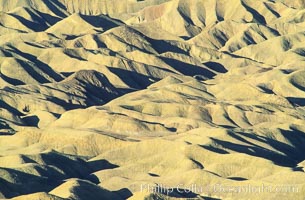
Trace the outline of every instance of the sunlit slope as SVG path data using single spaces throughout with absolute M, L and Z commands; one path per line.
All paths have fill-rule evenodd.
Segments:
M 232 0 L 73 0 L 1 0 L 0 5 L 0 198 L 21 200 L 34 199 L 58 200 L 65 199 L 85 200 L 100 199 L 183 199 L 303 199 L 305 195 L 304 157 L 305 131 L 305 78 L 304 47 L 305 17 L 304 2 L 300 0 Z M 272 192 L 224 192 L 219 190 L 195 190 L 188 192 L 180 191 L 192 185 L 202 186 L 257 187 L 264 186 L 272 188 Z M 179 188 L 172 192 L 152 191 L 157 186 Z M 275 188 L 285 185 L 290 187 L 290 191 L 274 192 Z

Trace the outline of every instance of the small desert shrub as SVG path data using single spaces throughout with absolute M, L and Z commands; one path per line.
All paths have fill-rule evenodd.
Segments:
M 30 112 L 30 108 L 29 105 L 25 105 L 24 109 L 23 107 L 23 112 Z

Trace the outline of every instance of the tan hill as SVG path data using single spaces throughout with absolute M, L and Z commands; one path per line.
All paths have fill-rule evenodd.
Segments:
M 303 200 L 305 195 L 304 155 L 305 147 L 305 100 L 304 41 L 305 21 L 304 1 L 294 0 L 138 0 L 1 0 L 0 5 L 0 199 L 80 200 L 105 199 L 287 199 Z

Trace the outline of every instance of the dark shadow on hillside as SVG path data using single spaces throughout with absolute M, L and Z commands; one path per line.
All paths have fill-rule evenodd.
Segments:
M 3 108 L 7 110 L 15 115 L 19 115 L 19 116 L 23 114 L 18 110 L 5 102 L 2 100 L 0 100 L 0 108 Z
M 61 74 L 67 78 L 68 77 L 72 75 L 73 74 L 75 73 L 73 72 L 61 72 Z
M 248 180 L 248 179 L 241 177 L 228 177 L 228 179 L 238 181 L 244 181 Z
M 305 98 L 291 97 L 287 97 L 287 99 L 292 105 L 297 106 L 305 106 Z
M 15 177 L 15 179 L 16 183 L 12 183 L 8 181 L 1 177 L 0 178 L 0 190 L 3 195 L 7 198 L 12 198 L 20 195 L 24 195 L 39 192 L 43 192 L 52 190 L 54 188 L 63 183 L 63 181 L 51 179 L 45 177 L 37 176 L 29 174 L 13 169 L 9 169 L 5 168 L 4 170 L 8 172 L 10 174 Z
M 82 35 L 64 35 L 66 36 L 65 39 L 68 40 L 73 40 L 79 37 L 84 36 Z
M 7 124 L 7 122 L 0 119 L 0 136 L 7 135 L 14 135 L 16 132 L 14 129 L 9 126 L 9 124 Z
M 290 131 L 280 129 L 283 136 L 289 141 L 291 145 L 278 141 L 274 139 L 263 136 L 241 132 L 237 132 L 229 131 L 228 135 L 240 142 L 245 144 L 230 142 L 214 138 L 211 138 L 214 142 L 222 146 L 222 148 L 228 149 L 233 151 L 267 159 L 280 166 L 289 167 L 295 167 L 297 164 L 305 159 L 305 133 L 295 129 L 288 130 Z M 276 150 L 270 150 L 258 145 L 253 142 L 251 142 L 246 138 L 269 145 Z
M 55 152 L 49 152 L 51 153 L 47 153 L 41 154 L 41 157 L 45 164 L 45 165 L 49 165 L 54 166 L 61 170 L 64 174 L 65 178 L 71 178 L 73 177 L 78 178 L 84 178 L 86 177 L 92 172 L 86 161 L 83 160 L 78 158 L 71 158 L 63 154 Z
M 118 165 L 113 164 L 108 161 L 104 159 L 99 160 L 89 161 L 87 162 L 89 166 L 90 167 L 92 172 L 95 172 L 101 170 L 109 169 L 113 169 L 119 167 Z
M 76 109 L 83 108 L 87 107 L 85 105 L 77 104 L 73 104 L 72 101 L 67 102 L 57 97 L 49 96 L 47 98 L 46 96 L 46 101 L 49 101 L 61 106 L 67 110 L 71 110 Z
M 89 200 L 99 200 L 108 199 L 118 200 L 122 199 L 121 197 L 116 194 L 116 193 L 103 188 L 92 183 L 87 181 L 82 180 L 78 180 L 76 185 L 73 188 L 73 194 L 78 198 L 76 199 Z
M 296 70 L 290 69 L 281 69 L 279 70 L 285 74 L 290 74 Z M 305 57 L 305 54 L 304 55 Z
M 0 136 L 10 136 L 15 134 L 15 131 L 10 132 L 6 131 L 2 131 L 1 129 L 0 134 Z
M 137 89 L 131 88 L 117 88 L 117 89 L 121 95 L 122 95 L 132 92 L 139 91 Z
M 149 42 L 154 49 L 156 51 L 160 54 L 168 52 L 172 52 L 176 53 L 185 54 L 186 56 L 186 52 L 183 50 L 174 45 L 167 41 L 161 40 L 157 40 L 150 38 L 146 37 L 145 39 Z
M 246 10 L 252 14 L 254 18 L 253 21 L 258 23 L 260 24 L 264 24 L 265 26 L 266 22 L 266 21 L 263 15 L 262 16 L 259 12 L 252 8 L 242 1 L 241 0 L 241 4 L 245 7 Z
M 153 177 L 161 177 L 157 174 L 153 173 L 149 173 L 147 174 Z
M 49 85 L 45 84 L 44 87 L 50 90 L 55 90 L 66 94 L 70 96 L 69 100 L 64 100 L 59 98 L 55 96 L 45 96 L 47 101 L 49 101 L 61 106 L 67 110 L 82 108 L 89 106 L 97 105 L 101 105 L 110 101 L 116 98 L 121 95 L 120 90 L 118 90 L 114 87 L 112 85 L 107 78 L 103 75 L 97 72 L 92 75 L 92 80 L 88 79 L 76 74 L 73 78 L 70 77 L 71 80 L 67 80 L 64 82 L 56 83 L 53 85 Z M 73 89 L 69 90 L 72 85 L 78 85 L 79 94 L 76 94 Z M 79 100 L 77 101 L 72 101 L 73 97 Z M 101 85 L 94 83 L 94 81 L 98 81 Z M 63 90 L 60 88 L 66 88 L 67 90 Z
M 37 116 L 33 115 L 35 116 L 28 116 L 23 118 L 23 119 L 28 126 L 31 126 L 38 127 L 38 124 L 40 120 Z
M 131 191 L 127 188 L 123 188 L 121 189 L 113 192 L 118 195 L 124 199 L 128 199 L 129 198 L 133 195 Z
M 294 160 L 294 164 L 304 160 L 305 158 L 305 154 L 302 152 L 305 152 L 305 145 L 304 147 L 305 141 L 305 133 L 302 132 L 293 128 L 290 129 L 292 130 L 287 130 L 279 129 L 284 137 L 289 141 L 291 145 L 275 140 L 274 139 L 262 136 L 259 136 L 252 134 L 240 132 L 236 133 L 246 137 L 268 144 L 278 151 L 283 153 L 284 155 L 290 159 Z M 252 145 L 256 145 L 254 144 L 248 141 L 248 144 Z
M 191 25 L 195 26 L 194 22 L 192 20 L 189 16 L 184 13 L 183 9 L 180 8 L 182 7 L 178 7 L 177 12 L 178 10 L 178 12 L 185 21 L 190 25 Z
M 93 26 L 99 28 L 103 28 L 104 30 L 105 31 L 119 26 L 124 24 L 124 23 L 118 20 L 110 18 L 106 16 L 102 15 L 96 16 L 84 15 L 80 15 L 80 17 Z
M 118 167 L 105 160 L 95 161 L 89 162 L 89 163 L 82 159 L 75 156 L 71 156 L 54 151 L 50 152 L 40 154 L 42 161 L 37 161 L 33 160 L 25 155 L 21 155 L 23 162 L 29 164 L 36 164 L 32 166 L 38 174 L 38 175 L 29 174 L 25 172 L 19 171 L 15 169 L 4 168 L 0 168 L 1 174 L 8 174 L 14 178 L 13 182 L 8 182 L 10 181 L 4 179 L 8 176 L 0 177 L 0 192 L 7 198 L 12 198 L 16 196 L 29 194 L 39 192 L 48 192 L 60 185 L 67 179 L 72 178 L 82 179 L 87 180 L 88 176 L 91 176 L 94 171 L 96 171 L 108 169 L 112 169 Z M 86 181 L 81 181 L 79 182 L 94 187 L 98 191 L 100 187 Z M 131 193 L 124 189 L 116 192 L 129 197 Z
M 35 12 L 32 11 L 33 8 L 25 8 L 27 12 L 30 16 L 33 21 L 31 21 L 19 15 L 13 14 L 9 14 L 17 19 L 24 25 L 28 28 L 33 30 L 36 32 L 42 31 L 46 30 L 49 26 L 50 24 L 51 26 L 53 25 L 62 19 L 48 14 L 35 10 Z
M 213 138 L 211 138 L 213 141 L 220 145 L 224 148 L 233 151 L 250 155 L 252 156 L 264 158 L 270 160 L 276 164 L 281 166 L 290 167 L 294 166 L 296 163 L 291 159 L 286 156 L 282 155 L 259 146 L 253 145 L 255 146 L 249 145 L 244 145 L 226 141 Z
M 144 89 L 148 87 L 149 85 L 153 83 L 151 80 L 151 79 L 155 79 L 152 77 L 143 75 L 133 71 L 130 71 L 118 68 L 108 67 L 109 70 L 113 73 L 120 77 L 126 84 L 132 88 L 139 89 Z
M 43 49 L 44 47 L 36 43 L 27 42 L 23 42 L 26 44 L 30 46 L 38 48 Z
M 293 49 L 292 52 L 296 53 L 296 54 L 304 57 L 305 55 L 305 48 L 295 48 L 297 49 Z
M 65 51 L 64 50 L 64 54 L 70 57 L 71 58 L 81 61 L 89 61 L 85 59 L 78 55 L 74 55 L 73 52 Z
M 39 17 L 33 15 L 30 13 L 29 13 L 31 16 L 35 21 L 32 21 L 28 20 L 21 16 L 13 14 L 9 14 L 14 17 L 19 21 L 25 26 L 30 29 L 31 29 L 36 32 L 40 32 L 46 30 L 48 27 L 46 23 L 42 20 L 38 18 Z
M 256 86 L 264 92 L 264 93 L 269 94 L 274 94 L 273 90 L 269 89 L 266 85 L 260 84 L 262 85 L 258 85 Z
M 280 129 L 281 132 L 284 137 L 289 141 L 290 141 L 291 145 L 278 141 L 274 139 L 263 136 L 258 136 L 254 134 L 239 132 L 235 134 L 235 138 L 239 139 L 238 138 L 237 136 L 238 134 L 255 140 L 261 142 L 268 144 L 276 150 L 282 153 L 286 158 L 287 161 L 292 160 L 291 164 L 295 165 L 297 163 L 304 160 L 305 158 L 305 153 L 301 153 L 305 151 L 305 146 L 300 145 L 302 140 L 304 145 L 305 143 L 305 135 L 303 132 L 296 130 L 288 130 L 290 131 Z M 244 139 L 245 140 L 240 140 L 247 143 L 251 145 L 255 145 L 256 144 L 251 143 Z M 230 135 L 233 136 L 232 132 Z M 259 146 L 256 145 L 258 148 Z
M 274 15 L 277 17 L 275 18 L 279 18 L 282 16 L 272 8 L 268 3 L 264 2 L 265 7 Z
M 99 49 L 100 48 L 107 48 L 107 46 L 104 42 L 100 40 L 98 35 L 93 35 L 93 38 L 96 43 Z M 115 56 L 115 53 L 110 50 L 109 56 L 110 55 L 111 56 Z M 90 51 L 89 49 L 88 51 Z
M 210 61 L 211 62 L 202 63 L 210 69 L 220 73 L 226 73 L 227 71 L 227 69 L 221 64 L 216 62 Z
M 10 46 L 11 52 L 15 53 L 28 60 L 34 63 L 38 68 L 56 81 L 60 81 L 64 79 L 51 68 L 51 67 L 39 60 L 34 56 L 30 54 L 23 52 L 16 48 L 12 46 Z M 48 83 L 49 81 L 39 74 L 34 70 L 24 67 L 24 68 L 28 73 L 32 75 L 33 79 L 34 78 L 41 83 Z
M 33 66 L 28 63 L 25 61 L 21 60 L 17 60 L 20 64 L 22 67 L 27 73 L 28 74 L 35 80 L 40 83 L 48 83 L 51 81 L 48 81 L 45 77 L 40 74 L 35 70 L 34 71 L 34 67 L 37 67 L 37 65 Z
M 228 154 L 230 153 L 220 148 L 217 148 L 213 146 L 209 145 L 200 145 L 201 147 L 207 150 L 220 154 Z
M 290 80 L 290 83 L 294 86 L 300 90 L 303 90 L 301 91 L 305 92 L 305 86 L 303 84 L 299 84 L 299 83 L 293 80 Z
M 51 11 L 56 15 L 63 18 L 67 17 L 65 13 L 61 10 L 67 10 L 66 6 L 61 3 L 60 1 L 56 0 L 51 0 L 53 1 L 47 0 L 42 0 L 43 2 L 49 9 Z
M 192 38 L 194 37 L 186 36 L 181 36 L 179 37 L 186 41 L 191 39 Z
M 26 84 L 22 81 L 14 78 L 9 77 L 5 75 L 0 72 L 0 77 L 5 81 L 10 84 L 14 85 L 14 86 L 18 85 L 22 85 Z
M 213 36 L 218 42 L 222 47 L 225 46 L 225 45 L 229 39 L 227 35 L 222 30 L 215 28 L 217 29 L 212 30 L 212 34 Z M 213 44 L 216 46 L 218 46 L 218 44 Z
M 108 102 L 116 98 L 120 95 L 116 90 L 117 89 L 113 86 L 105 75 L 100 73 L 96 71 L 92 71 L 94 72 L 90 72 L 92 76 L 91 79 L 86 77 L 82 77 L 78 72 L 76 73 L 75 80 L 77 80 L 79 84 L 78 85 L 83 87 L 85 89 L 84 93 L 87 97 L 87 98 L 86 102 L 92 100 L 93 104 L 98 104 Z M 102 85 L 97 84 L 98 82 Z
M 287 140 L 288 140 L 291 145 L 291 148 L 286 148 L 287 149 L 284 153 L 288 156 L 292 158 L 298 162 L 305 160 L 305 133 L 292 127 L 289 128 L 292 130 L 284 130 L 280 129 L 281 132 L 286 139 Z M 290 147 L 290 145 L 288 146 Z
M 53 16 L 49 14 L 41 12 L 36 10 L 37 14 L 38 12 L 40 16 L 47 22 L 51 25 L 51 26 L 55 24 L 61 20 L 62 19 L 56 16 Z
M 177 60 L 171 58 L 161 57 L 160 57 L 165 63 L 171 66 L 171 67 L 185 75 L 190 76 L 201 75 L 209 79 L 213 78 L 216 74 L 213 72 L 209 70 L 202 67 L 197 66 Z

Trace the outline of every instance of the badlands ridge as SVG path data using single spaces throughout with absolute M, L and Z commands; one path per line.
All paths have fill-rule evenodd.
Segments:
M 1 0 L 0 5 L 0 198 L 19 200 L 50 200 L 73 199 L 77 200 L 164 199 L 283 199 L 304 200 L 305 193 L 305 2 L 300 0 Z M 198 186 L 188 192 L 189 186 Z

